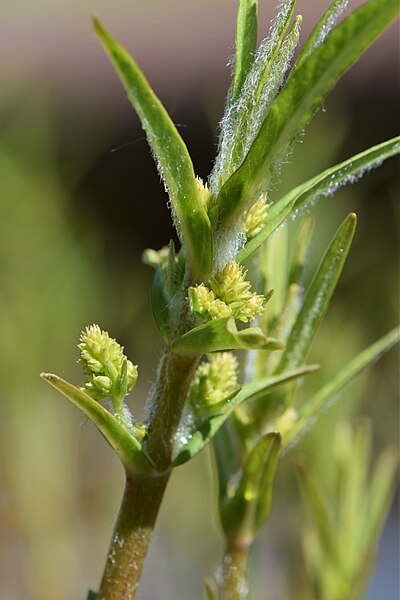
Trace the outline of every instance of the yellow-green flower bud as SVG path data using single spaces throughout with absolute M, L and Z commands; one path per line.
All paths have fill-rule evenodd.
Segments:
M 199 198 L 201 202 L 204 206 L 212 223 L 215 223 L 217 219 L 218 209 L 218 205 L 216 196 L 212 193 L 208 186 L 208 183 L 204 184 L 201 178 L 197 177 L 196 180 L 197 191 Z
M 247 298 L 251 287 L 251 283 L 245 280 L 246 271 L 245 271 L 244 267 L 233 261 L 232 261 L 227 264 L 223 270 L 218 272 L 209 282 L 210 287 L 216 296 L 222 299 L 227 304 L 231 304 Z
M 82 332 L 78 346 L 81 354 L 79 361 L 89 380 L 81 388 L 97 400 L 101 400 L 107 396 L 112 398 L 115 403 L 122 404 L 124 396 L 129 393 L 136 383 L 137 377 L 137 367 L 124 356 L 123 347 L 118 344 L 115 339 L 111 338 L 107 332 L 101 330 L 97 324 L 88 327 Z
M 232 353 L 224 352 L 224 353 L 210 354 L 208 362 L 204 362 L 199 366 L 197 370 L 189 391 L 189 401 L 195 414 L 199 415 L 209 412 L 211 407 L 217 404 L 226 398 L 234 389 L 238 387 L 238 362 L 236 358 Z
M 216 298 L 213 292 L 207 288 L 203 283 L 195 287 L 190 287 L 188 291 L 191 308 L 199 318 L 208 320 L 213 319 L 218 319 L 231 316 L 231 312 L 228 306 L 222 301 Z
M 262 196 L 259 200 L 252 205 L 247 214 L 245 225 L 246 233 L 246 237 L 250 239 L 258 234 L 261 230 L 267 219 L 268 215 L 268 208 L 272 205 L 267 203 L 266 197 Z

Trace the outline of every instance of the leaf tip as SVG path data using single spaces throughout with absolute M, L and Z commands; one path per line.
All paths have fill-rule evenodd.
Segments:
M 102 29 L 102 24 L 98 15 L 96 14 L 98 13 L 93 13 L 91 19 L 92 17 L 92 24 L 95 31 L 98 32 L 99 29 Z
M 43 372 L 41 372 L 40 375 L 41 378 L 46 381 L 50 382 L 53 380 L 57 379 L 57 376 L 51 373 Z
M 276 431 L 272 431 L 269 435 L 273 440 L 275 444 L 280 444 L 282 439 L 282 436 L 280 432 Z
M 92 13 L 92 25 L 95 32 L 95 33 L 100 40 L 103 40 L 109 38 L 110 36 L 109 32 L 107 31 L 99 17 L 96 13 Z

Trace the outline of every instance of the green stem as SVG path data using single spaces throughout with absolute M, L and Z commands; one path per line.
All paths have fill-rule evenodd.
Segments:
M 131 600 L 135 597 L 145 559 L 151 539 L 153 528 L 169 475 L 169 473 L 158 477 L 140 476 L 133 478 L 127 477 L 124 495 L 112 538 L 105 568 L 97 600 Z
M 223 563 L 223 576 L 221 584 L 220 596 L 221 600 L 245 600 L 248 596 L 248 588 L 247 567 L 251 545 L 248 540 L 244 540 L 232 538 L 228 538 Z
M 148 401 L 149 423 L 148 437 L 145 446 L 157 468 L 156 473 L 146 474 L 127 475 L 125 491 L 119 514 L 112 538 L 103 577 L 98 595 L 98 600 L 134 600 L 159 509 L 171 471 L 172 456 L 174 439 L 181 417 L 189 386 L 199 359 L 197 356 L 184 356 L 176 354 L 168 347 L 161 360 L 157 381 Z

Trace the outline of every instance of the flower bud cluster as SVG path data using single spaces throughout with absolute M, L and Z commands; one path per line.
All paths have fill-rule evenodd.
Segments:
M 80 350 L 80 362 L 89 380 L 80 387 L 96 400 L 101 400 L 106 397 L 117 398 L 122 402 L 124 396 L 129 393 L 136 383 L 138 374 L 137 367 L 128 360 L 123 352 L 123 347 L 119 345 L 115 339 L 111 338 L 107 332 L 101 330 L 97 324 L 88 327 L 82 332 L 78 346 Z
M 246 235 L 247 239 L 250 239 L 257 235 L 262 229 L 267 219 L 268 215 L 268 208 L 272 205 L 267 203 L 267 200 L 265 196 L 262 196 L 258 201 L 254 203 L 248 212 L 246 218 L 245 225 Z
M 189 391 L 189 401 L 195 413 L 200 414 L 207 408 L 217 404 L 226 398 L 234 389 L 238 387 L 238 362 L 233 353 L 226 352 L 209 355 L 209 362 L 204 362 L 198 367 Z
M 211 223 L 215 223 L 218 217 L 218 205 L 217 198 L 211 191 L 207 183 L 204 184 L 201 178 L 197 177 L 196 180 L 197 192 L 201 203 L 202 203 L 206 210 L 210 219 Z
M 245 279 L 246 273 L 245 268 L 232 260 L 225 267 L 211 278 L 207 286 L 203 284 L 189 288 L 188 292 L 192 309 L 202 320 L 209 320 L 222 318 L 231 316 L 244 322 L 248 322 L 254 320 L 255 316 L 262 313 L 265 307 L 265 300 L 264 296 L 251 292 L 251 283 Z

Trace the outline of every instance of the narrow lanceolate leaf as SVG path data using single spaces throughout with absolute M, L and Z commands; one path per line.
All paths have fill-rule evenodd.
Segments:
M 311 243 L 315 222 L 315 217 L 312 215 L 307 215 L 303 221 L 297 236 L 296 242 L 293 254 L 293 258 L 289 276 L 289 285 L 298 284 L 301 282 L 303 275 L 306 261 Z
M 353 380 L 357 375 L 377 361 L 380 357 L 394 346 L 400 341 L 400 328 L 396 328 L 363 351 L 349 363 L 328 383 L 321 388 L 306 404 L 299 413 L 298 419 L 288 433 L 284 438 L 284 444 L 286 445 L 290 443 L 295 439 L 314 421 L 318 414 L 336 398 L 345 386 Z
M 259 130 L 263 120 L 283 81 L 294 48 L 297 43 L 300 23 L 298 18 L 290 33 L 286 35 L 295 8 L 296 0 L 286 0 L 280 4 L 279 11 L 272 23 L 268 36 L 261 44 L 259 48 L 236 101 L 229 101 L 221 124 L 221 136 L 218 155 L 210 179 L 211 189 L 216 195 L 227 180 L 242 162 Z
M 276 337 L 282 341 L 285 345 L 296 320 L 299 311 L 302 294 L 302 290 L 299 285 L 293 283 L 287 288 L 285 298 L 281 312 L 272 327 L 271 332 Z M 263 362 L 264 362 L 264 373 L 267 375 L 274 373 L 280 361 L 282 353 L 280 351 L 275 353 L 270 353 Z M 263 405 L 259 408 L 263 409 Z
M 191 330 L 173 342 L 172 347 L 175 352 L 187 354 L 202 354 L 216 351 L 229 350 L 247 350 L 251 349 L 282 350 L 284 346 L 278 341 L 271 338 L 267 338 L 259 327 L 249 327 L 239 331 L 233 318 L 226 318 L 222 319 L 214 320 Z
M 261 398 L 266 398 L 268 394 L 273 392 L 281 386 L 289 382 L 305 376 L 314 372 L 318 369 L 318 365 L 309 365 L 274 376 L 253 381 L 243 386 L 241 390 L 233 397 L 229 397 L 223 401 L 219 403 L 220 409 L 219 414 L 214 410 L 210 416 L 199 423 L 194 425 L 188 436 L 189 441 L 182 446 L 176 445 L 175 451 L 174 466 L 184 463 L 192 458 L 206 446 L 234 410 L 245 402 L 249 402 Z
M 146 472 L 154 469 L 154 463 L 142 447 L 139 441 L 118 423 L 111 413 L 110 413 L 100 404 L 83 391 L 59 377 L 55 375 L 47 373 L 42 373 L 41 377 L 60 392 L 83 412 L 96 426 L 111 446 L 119 456 L 126 470 L 130 472 Z
M 370 0 L 339 24 L 305 61 L 293 76 L 289 80 L 272 105 L 259 132 L 242 164 L 223 186 L 219 196 L 221 208 L 220 218 L 225 225 L 232 220 L 238 218 L 242 210 L 254 197 L 261 184 L 268 183 L 270 173 L 282 158 L 290 145 L 311 119 L 339 78 L 397 15 L 399 10 L 397 0 Z
M 334 0 L 312 31 L 310 35 L 307 39 L 302 49 L 290 74 L 291 76 L 302 66 L 304 62 L 313 51 L 316 48 L 323 43 L 328 34 L 334 26 L 348 4 L 348 0 Z
M 272 489 L 277 466 L 281 441 L 280 434 L 276 432 L 271 432 L 261 437 L 247 457 L 238 486 L 234 493 L 233 497 L 229 497 L 229 492 L 222 501 L 220 508 L 221 520 L 224 530 L 227 535 L 243 536 L 244 539 L 253 539 L 271 510 L 272 500 Z
M 169 307 L 171 302 L 171 298 L 166 288 L 161 265 L 157 265 L 153 281 L 151 297 L 153 314 L 157 327 L 164 337 L 167 338 L 170 331 L 170 320 Z
M 354 183 L 367 172 L 381 165 L 383 161 L 400 153 L 400 135 L 368 149 L 335 166 L 328 169 L 292 190 L 278 201 L 269 209 L 267 222 L 261 232 L 251 239 L 237 255 L 236 260 L 241 263 L 257 250 L 260 246 L 286 219 L 290 214 L 295 215 L 313 205 L 320 197 L 332 195 L 341 187 L 349 183 Z
M 287 342 L 286 348 L 278 367 L 278 372 L 282 372 L 287 369 L 295 368 L 302 364 L 307 354 L 318 327 L 328 308 L 330 300 L 335 289 L 349 251 L 356 227 L 356 215 L 352 212 L 343 222 L 334 237 L 306 293 L 303 304 Z
M 188 255 L 192 276 L 196 280 L 206 280 L 210 273 L 212 262 L 212 241 L 211 226 L 206 210 L 199 197 L 192 163 L 186 147 L 176 128 L 165 109 L 154 93 L 145 77 L 129 53 L 110 35 L 96 17 L 94 23 L 95 30 L 106 52 L 110 58 L 128 94 L 129 99 L 139 116 L 169 195 L 175 219 L 177 230 Z
M 236 27 L 236 41 L 235 64 L 233 81 L 230 98 L 230 103 L 234 103 L 241 90 L 245 80 L 253 62 L 256 49 L 258 16 L 258 0 L 239 0 L 239 4 Z

